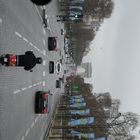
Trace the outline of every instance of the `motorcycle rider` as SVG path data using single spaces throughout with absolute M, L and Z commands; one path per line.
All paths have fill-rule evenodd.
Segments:
M 43 60 L 41 57 L 36 57 L 33 53 L 32 51 L 26 51 L 25 54 L 21 55 L 9 54 L 2 55 L 0 58 L 0 63 L 5 66 L 21 67 L 24 67 L 25 70 L 32 72 L 32 68 L 35 67 L 36 64 L 42 64 Z
M 26 51 L 24 55 L 18 55 L 17 64 L 17 66 L 23 66 L 25 70 L 28 70 L 26 71 L 31 70 L 32 70 L 33 66 L 34 68 L 36 64 L 42 64 L 43 60 L 41 57 L 35 57 L 35 56 L 32 51 L 27 51 L 27 53 Z

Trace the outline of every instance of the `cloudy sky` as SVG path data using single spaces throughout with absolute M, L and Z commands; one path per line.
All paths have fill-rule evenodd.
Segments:
M 96 38 L 92 41 L 91 46 L 91 50 L 87 56 L 82 60 L 85 62 L 91 60 L 93 64 L 93 75 L 92 79 L 88 80 L 88 81 L 93 83 L 94 88 L 94 92 L 104 92 L 109 91 L 113 98 L 117 98 L 121 100 L 121 105 L 120 110 L 125 112 L 130 111 L 140 114 L 140 0 L 115 0 L 115 7 L 112 15 L 110 19 L 106 19 L 97 33 Z

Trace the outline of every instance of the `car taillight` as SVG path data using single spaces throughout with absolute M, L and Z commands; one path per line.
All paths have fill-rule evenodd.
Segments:
M 49 94 L 44 94 L 44 99 L 46 100 L 48 95 Z
M 47 113 L 47 109 L 45 107 L 44 109 L 44 113 Z

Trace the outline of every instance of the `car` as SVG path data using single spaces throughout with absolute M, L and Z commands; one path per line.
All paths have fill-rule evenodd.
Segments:
M 56 37 L 48 37 L 48 50 L 51 51 L 57 51 L 57 41 Z
M 55 67 L 57 75 L 58 74 L 62 71 L 61 70 L 62 64 L 58 61 L 57 60 Z
M 53 0 L 38 0 L 40 1 L 36 0 L 30 0 L 35 4 L 41 6 L 48 4 Z
M 56 88 L 61 88 L 61 81 L 60 80 L 56 80 Z
M 64 83 L 65 78 L 64 75 L 58 79 L 63 83 Z
M 54 73 L 54 61 L 50 61 L 49 64 L 49 73 L 52 74 Z
M 37 91 L 35 97 L 35 113 L 43 114 L 48 113 L 51 111 L 52 99 L 52 95 L 49 90 L 48 92 L 45 91 Z

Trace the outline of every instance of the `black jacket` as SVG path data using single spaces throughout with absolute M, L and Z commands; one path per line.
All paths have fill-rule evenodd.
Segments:
M 36 58 L 32 51 L 28 51 L 24 53 L 26 54 L 24 55 L 18 55 L 18 66 L 23 66 L 25 70 L 31 70 L 36 64 Z

